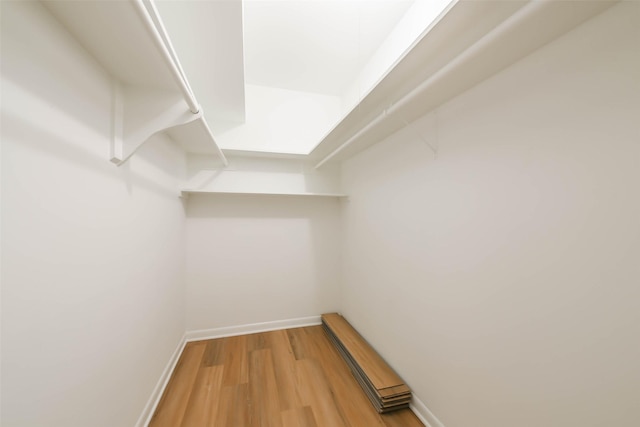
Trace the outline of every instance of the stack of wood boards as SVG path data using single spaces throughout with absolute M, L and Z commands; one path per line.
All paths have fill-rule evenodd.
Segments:
M 349 366 L 354 376 L 363 389 L 375 408 L 380 413 L 388 412 L 408 407 L 411 399 L 411 391 L 402 380 L 363 338 L 339 313 L 322 314 L 322 323 L 325 331 Z

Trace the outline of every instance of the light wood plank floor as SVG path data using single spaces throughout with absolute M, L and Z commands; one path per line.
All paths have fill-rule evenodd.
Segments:
M 223 427 L 421 427 L 424 426 L 408 408 L 381 416 L 375 411 L 337 351 L 330 342 L 320 326 L 306 327 L 189 343 L 185 348 L 151 422 L 149 427 L 204 427 L 208 426 Z

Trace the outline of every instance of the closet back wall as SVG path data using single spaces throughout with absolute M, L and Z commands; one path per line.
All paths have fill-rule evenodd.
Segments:
M 189 198 L 187 212 L 187 331 L 204 330 L 262 322 L 306 317 L 337 309 L 340 272 L 340 201 L 334 198 L 319 198 L 295 196 L 251 195 L 193 195 Z
M 177 190 L 186 173 L 186 159 L 181 149 L 168 140 L 159 137 L 149 143 L 127 164 L 119 168 L 108 161 L 111 130 L 111 80 L 106 73 L 38 2 L 2 2 L 2 88 L 2 308 L 2 405 L 0 425 L 7 426 L 121 427 L 135 425 L 167 363 L 184 334 L 184 209 Z

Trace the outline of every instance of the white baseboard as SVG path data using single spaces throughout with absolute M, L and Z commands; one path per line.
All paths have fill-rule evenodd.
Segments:
M 275 321 L 235 326 L 217 328 L 200 330 L 187 331 L 185 335 L 187 342 L 211 339 L 262 332 L 301 327 L 317 325 L 321 324 L 321 315 L 308 317 Z
M 152 417 L 168 383 L 187 342 L 185 336 L 183 336 L 162 373 L 143 411 L 135 425 L 137 427 L 147 427 Z
M 410 404 L 410 408 L 414 413 L 422 422 L 427 427 L 445 427 L 428 408 L 414 393 Z

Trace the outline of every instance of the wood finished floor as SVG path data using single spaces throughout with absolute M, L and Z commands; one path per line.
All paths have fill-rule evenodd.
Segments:
M 376 412 L 337 351 L 330 342 L 320 326 L 300 328 L 188 343 L 177 365 L 149 426 L 154 427 L 204 427 L 209 426 L 224 427 L 424 427 L 409 409 L 381 415 Z

